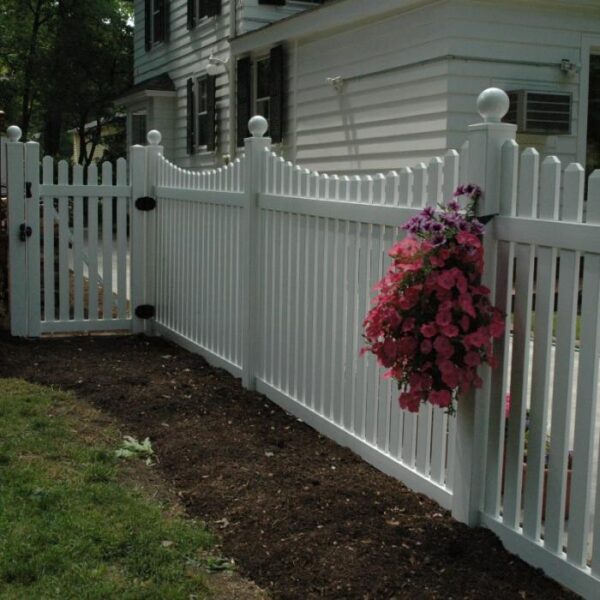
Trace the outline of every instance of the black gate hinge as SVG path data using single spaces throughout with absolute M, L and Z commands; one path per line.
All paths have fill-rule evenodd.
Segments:
M 152 319 L 155 315 L 155 307 L 152 305 L 145 304 L 143 305 L 138 305 L 135 309 L 135 317 L 142 319 Z
M 30 198 L 32 198 L 32 182 L 28 181 L 26 182 L 25 183 L 25 197 L 29 199 Z
M 145 211 L 150 211 L 156 209 L 156 202 L 155 198 L 148 196 L 144 196 L 136 199 L 135 202 L 135 206 L 138 210 Z
M 32 228 L 25 223 L 21 223 L 19 227 L 19 237 L 20 241 L 24 242 L 27 241 L 27 238 L 31 237 L 32 233 Z

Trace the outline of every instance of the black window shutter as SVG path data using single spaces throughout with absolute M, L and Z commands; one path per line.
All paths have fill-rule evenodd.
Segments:
M 194 98 L 193 79 L 189 78 L 187 81 L 187 153 L 191 155 L 194 151 L 195 132 L 194 128 L 195 118 L 194 120 L 195 107 Z
M 244 145 L 244 138 L 249 136 L 248 127 L 248 122 L 251 117 L 251 61 L 250 56 L 237 60 L 237 143 L 238 147 Z
M 152 10 L 152 0 L 145 0 L 145 11 L 144 15 L 145 23 L 145 47 L 146 51 L 150 50 L 152 46 L 152 17 L 153 19 Z
M 214 151 L 216 148 L 217 136 L 216 107 L 216 76 L 207 76 L 207 113 L 206 117 L 207 121 L 207 129 L 208 127 L 206 142 L 208 151 Z
M 196 17 L 196 8 L 197 0 L 187 0 L 187 27 L 189 31 L 195 27 Z
M 285 58 L 286 58 L 284 46 L 282 44 L 271 49 L 270 53 L 269 70 L 270 113 L 269 134 L 274 143 L 278 143 L 282 141 L 287 99 L 285 74 L 286 72 Z

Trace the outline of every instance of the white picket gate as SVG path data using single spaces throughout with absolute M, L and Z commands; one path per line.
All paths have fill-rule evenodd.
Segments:
M 12 129 L 12 138 L 7 144 L 9 171 L 8 183 L 10 232 L 11 331 L 16 335 L 38 336 L 44 333 L 89 331 L 130 330 L 132 321 L 128 295 L 131 189 L 127 181 L 127 162 L 119 158 L 114 174 L 112 164 L 106 162 L 99 168 L 94 164 L 89 166 L 86 173 L 81 165 L 74 165 L 70 172 L 67 161 L 61 161 L 56 165 L 52 157 L 45 157 L 40 165 L 38 143 L 18 143 L 19 132 Z
M 11 248 L 21 261 L 18 224 L 35 220 L 41 205 L 48 223 L 55 198 L 123 197 L 130 220 L 129 238 L 117 235 L 118 257 L 128 238 L 131 246 L 131 293 L 127 304 L 117 295 L 114 317 L 82 314 L 80 291 L 72 311 L 64 309 L 65 287 L 59 274 L 58 313 L 37 314 L 36 302 L 28 302 L 29 318 L 17 302 L 13 331 L 20 335 L 38 335 L 42 332 L 124 326 L 171 339 L 241 378 L 245 386 L 261 392 L 326 435 L 352 449 L 379 468 L 439 502 L 463 522 L 492 528 L 512 551 L 587 598 L 600 598 L 600 495 L 597 484 L 600 420 L 598 402 L 600 335 L 600 171 L 591 176 L 584 210 L 584 173 L 578 164 L 563 168 L 554 156 L 540 164 L 536 150 L 520 151 L 515 142 L 516 127 L 499 122 L 507 107 L 506 95 L 487 90 L 478 103 L 484 122 L 470 127 L 468 145 L 417 167 L 370 177 L 337 177 L 308 171 L 285 161 L 271 151 L 263 118 L 253 118 L 243 156 L 227 167 L 201 172 L 182 170 L 163 158 L 159 132 L 149 133 L 150 146 L 131 148 L 131 180 L 126 186 L 122 161 L 117 183 L 80 187 L 80 170 L 68 184 L 63 166 L 56 185 L 49 178 L 31 186 L 32 203 L 26 199 L 25 181 L 34 181 L 35 146 L 25 144 L 29 177 L 9 177 L 11 200 Z M 402 234 L 399 225 L 422 208 L 449 198 L 458 182 L 477 182 L 486 191 L 480 214 L 497 214 L 484 235 L 486 264 L 483 279 L 508 317 L 508 331 L 495 350 L 501 364 L 496 370 L 482 369 L 483 389 L 459 401 L 456 418 L 425 405 L 417 416 L 399 411 L 395 391 L 371 357 L 359 358 L 361 326 L 375 284 L 388 264 L 387 250 Z M 34 242 L 28 241 L 25 261 L 11 280 L 12 297 L 40 295 L 29 280 L 39 268 L 39 233 L 32 224 Z M 69 248 L 65 203 L 58 199 L 58 265 L 65 267 Z M 81 290 L 82 236 L 75 227 L 72 245 L 75 288 Z M 149 195 L 156 201 L 156 210 L 142 211 L 132 207 Z M 129 307 L 150 309 L 150 320 L 121 313 Z M 14 165 L 24 145 L 8 142 Z M 511 391 L 511 414 L 505 419 L 505 394 Z M 580 321 L 581 335 L 576 341 L 576 322 Z

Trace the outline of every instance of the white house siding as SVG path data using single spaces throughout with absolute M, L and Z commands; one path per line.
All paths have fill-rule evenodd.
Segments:
M 560 61 L 565 58 L 577 64 L 584 63 L 582 40 L 587 33 L 600 35 L 600 0 L 596 12 L 583 9 L 560 10 L 523 3 L 466 1 L 456 5 L 447 22 L 451 55 L 458 57 L 449 62 L 450 85 L 449 90 L 449 143 L 457 147 L 464 141 L 466 128 L 477 119 L 473 100 L 480 91 L 492 85 L 508 90 L 517 89 L 552 92 L 564 92 L 572 94 L 572 126 L 570 135 L 536 135 L 518 134 L 517 141 L 524 145 L 536 147 L 543 155 L 556 154 L 564 164 L 574 161 L 585 162 L 585 156 L 578 149 L 578 134 L 581 119 L 587 123 L 587 110 L 580 111 L 581 90 L 580 83 L 583 73 L 576 75 L 565 75 L 559 68 Z M 471 60 L 459 59 L 468 54 Z M 541 64 L 521 64 L 525 62 Z
M 572 96 L 572 126 L 570 135 L 518 135 L 520 144 L 537 147 L 543 155 L 556 154 L 565 162 L 586 159 L 583 141 L 587 114 L 580 107 L 581 97 L 587 93 L 584 78 L 590 36 L 598 36 L 596 45 L 600 50 L 600 0 L 544 1 L 446 0 L 382 17 L 371 14 L 361 22 L 356 4 L 349 1 L 324 6 L 323 15 L 337 8 L 341 20 L 352 10 L 355 25 L 336 28 L 335 22 L 327 21 L 327 30 L 315 32 L 281 23 L 237 43 L 239 49 L 251 47 L 255 57 L 281 32 L 288 42 L 290 87 L 287 132 L 282 149 L 285 156 L 304 166 L 327 172 L 371 173 L 414 164 L 444 152 L 449 147 L 459 148 L 466 139 L 467 126 L 479 120 L 474 101 L 481 91 L 491 85 L 512 89 L 569 92 Z M 584 66 L 584 71 L 573 76 L 563 74 L 558 66 L 563 58 Z M 341 94 L 325 83 L 326 78 L 340 76 L 345 82 Z M 302 32 L 294 37 L 294 28 Z
M 327 172 L 354 173 L 373 173 L 415 164 L 444 152 L 447 147 L 448 108 L 447 104 L 448 64 L 444 57 L 448 54 L 448 43 L 445 25 L 449 9 L 443 4 L 436 4 L 313 39 L 300 40 L 290 54 L 290 75 L 292 86 L 298 93 L 290 95 L 290 104 L 288 130 L 297 134 L 290 141 L 289 155 L 301 165 Z M 337 93 L 325 78 L 338 76 L 344 80 L 343 92 Z

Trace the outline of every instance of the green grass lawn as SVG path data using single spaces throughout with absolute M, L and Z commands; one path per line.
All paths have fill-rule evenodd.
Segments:
M 140 492 L 119 482 L 119 460 L 113 455 L 116 447 L 88 440 L 80 435 L 74 399 L 65 394 L 16 380 L 0 380 L 0 599 L 159 599 L 184 599 L 209 597 L 205 574 L 211 563 L 208 553 L 213 541 L 200 523 L 167 514 L 158 502 L 149 500 Z M 141 468 L 147 468 L 140 460 Z

